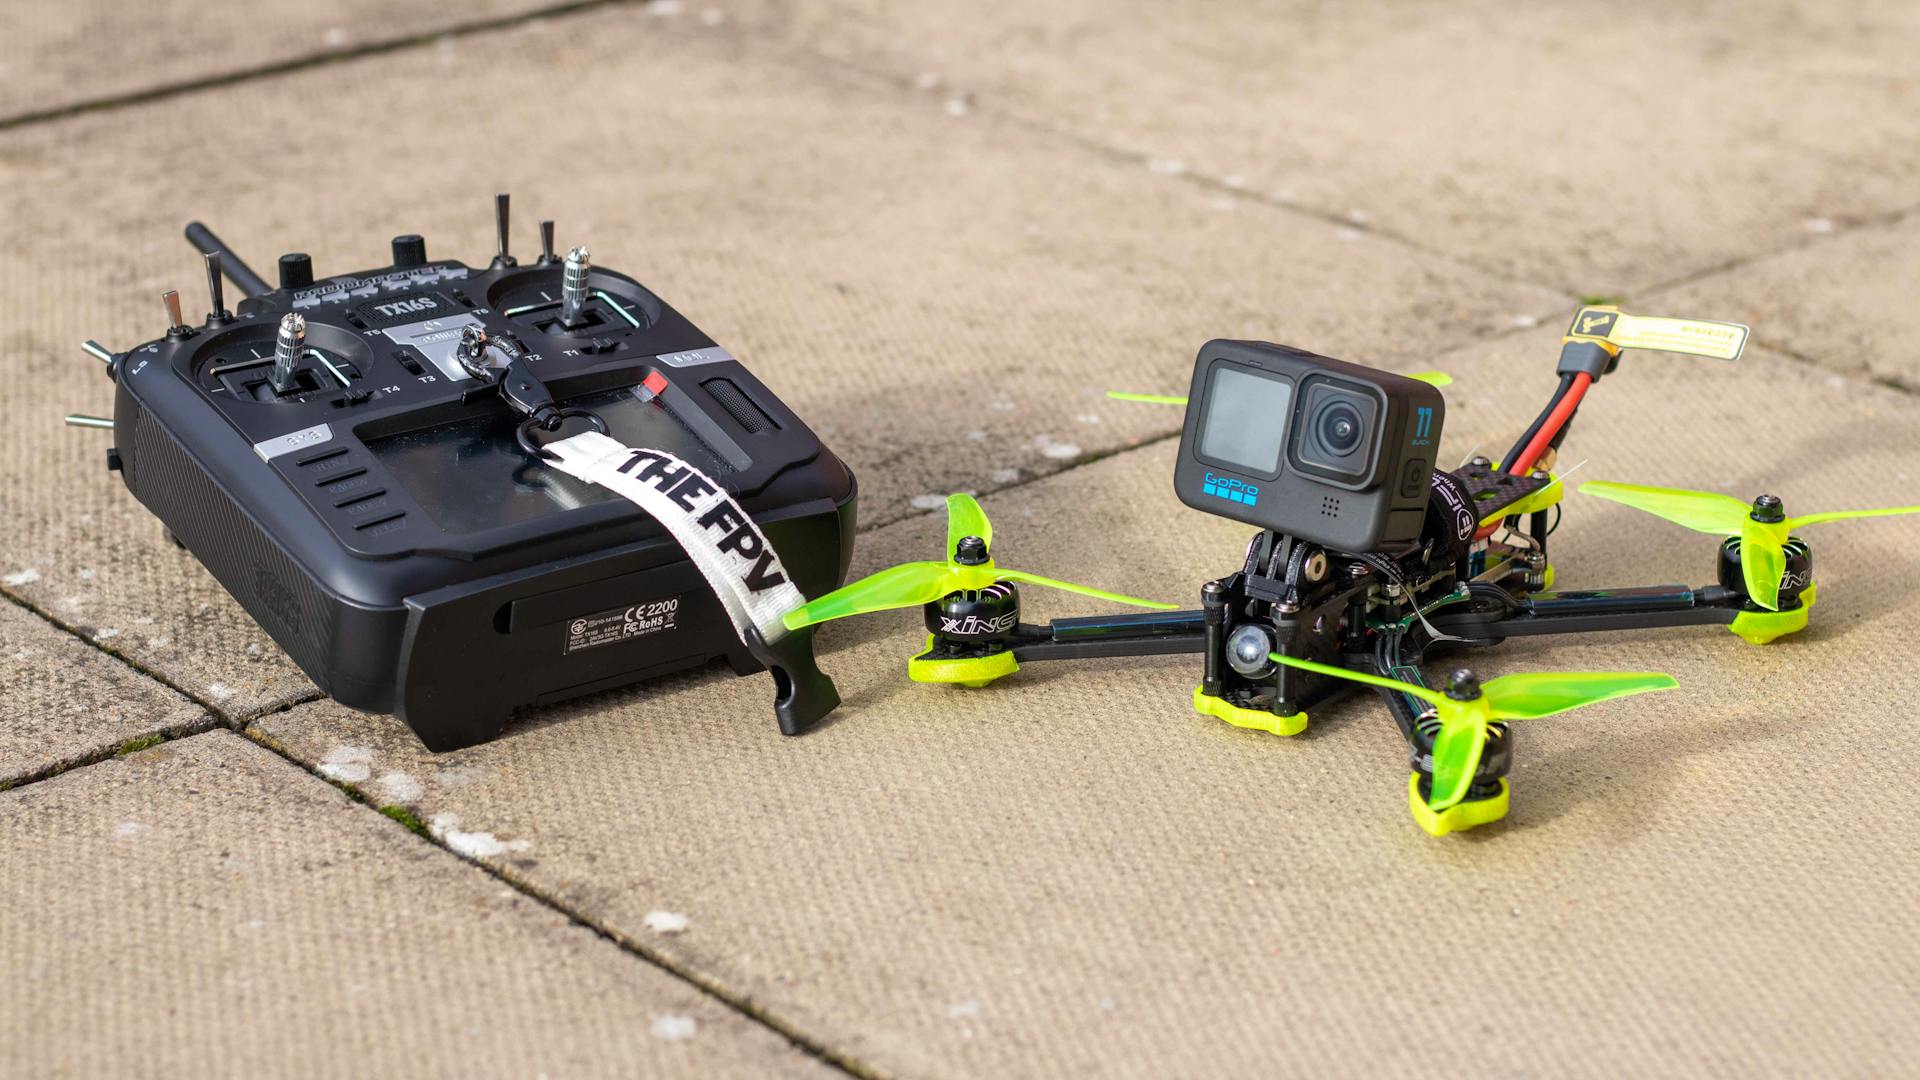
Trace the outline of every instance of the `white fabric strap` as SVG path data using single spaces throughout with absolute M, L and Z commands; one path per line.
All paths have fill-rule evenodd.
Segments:
M 765 535 L 723 487 L 689 463 L 665 451 L 629 447 L 599 432 L 590 431 L 547 444 L 544 448 L 558 459 L 550 463 L 576 478 L 608 488 L 635 503 L 665 526 L 709 583 L 743 640 L 747 626 L 756 628 L 764 642 L 773 643 L 787 633 L 782 616 L 805 602 Z

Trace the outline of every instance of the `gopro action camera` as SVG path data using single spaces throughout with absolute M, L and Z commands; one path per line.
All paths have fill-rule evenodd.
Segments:
M 1430 482 L 1444 417 L 1444 400 L 1435 386 L 1279 344 L 1214 339 L 1201 348 L 1196 360 L 1175 472 L 1175 491 L 1187 506 L 1346 553 L 1389 551 L 1418 543 L 1428 503 Z

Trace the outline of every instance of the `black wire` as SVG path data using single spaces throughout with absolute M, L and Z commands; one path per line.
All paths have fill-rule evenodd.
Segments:
M 1503 471 L 1510 471 L 1514 462 L 1532 441 L 1568 392 L 1573 384 L 1575 376 L 1571 374 L 1562 376 L 1559 386 L 1549 402 L 1525 432 L 1501 459 Z
M 1563 506 L 1557 502 L 1554 506 L 1554 516 L 1546 534 L 1549 538 L 1556 531 L 1560 525 L 1563 514 Z

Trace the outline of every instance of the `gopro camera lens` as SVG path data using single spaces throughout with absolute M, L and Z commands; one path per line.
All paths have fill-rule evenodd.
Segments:
M 1293 451 L 1294 464 L 1303 471 L 1337 483 L 1358 484 L 1371 479 L 1379 404 L 1375 397 L 1363 389 L 1322 377 L 1310 377 L 1306 382 L 1300 426 L 1297 431 Z
M 1321 443 L 1328 449 L 1338 454 L 1348 454 L 1359 444 L 1362 433 L 1361 418 L 1351 404 L 1344 402 L 1336 402 L 1322 409 L 1319 421 Z

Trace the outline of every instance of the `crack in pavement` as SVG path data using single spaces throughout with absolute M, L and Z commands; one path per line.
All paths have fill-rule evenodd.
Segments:
M 632 5 L 644 7 L 660 0 L 567 0 L 541 8 L 429 30 L 224 71 L 136 90 L 90 98 L 0 118 L 0 133 L 86 114 L 169 99 L 264 78 L 408 50 L 443 39 L 464 37 L 512 28 L 545 19 L 566 16 L 598 9 Z
M 811 1038 L 797 1027 L 777 1018 L 749 998 L 736 993 L 693 970 L 682 970 L 668 957 L 586 913 L 540 890 L 533 882 L 519 876 L 506 867 L 460 853 L 443 840 L 385 813 L 385 807 L 356 785 L 331 778 L 255 727 L 255 720 L 238 733 L 302 771 L 316 777 L 343 793 L 349 800 L 367 808 L 416 838 L 491 876 L 503 884 L 584 929 L 787 1040 L 797 1050 L 852 1077 L 872 1078 L 883 1074 Z

